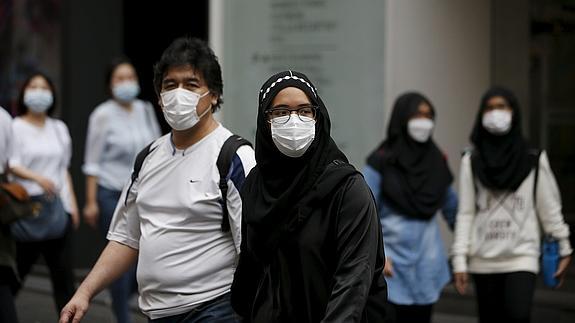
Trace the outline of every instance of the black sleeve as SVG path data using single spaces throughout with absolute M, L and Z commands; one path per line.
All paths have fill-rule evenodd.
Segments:
M 240 252 L 238 264 L 235 272 L 231 290 L 231 301 L 234 311 L 243 318 L 243 322 L 246 323 L 250 322 L 250 315 L 259 283 L 263 273 L 263 268 L 246 247 L 246 225 L 242 218 L 242 239 L 240 247 Z
M 346 184 L 342 194 L 336 194 L 335 198 L 339 198 L 336 232 L 336 267 L 333 286 L 323 322 L 361 322 L 374 277 L 378 278 L 383 265 L 383 252 L 379 222 L 374 201 L 367 185 L 362 177 L 358 175 L 351 178 Z

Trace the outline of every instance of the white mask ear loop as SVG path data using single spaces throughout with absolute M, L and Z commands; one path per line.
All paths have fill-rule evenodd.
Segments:
M 205 115 L 209 112 L 208 111 L 212 110 L 212 104 L 210 104 L 210 106 L 200 115 L 198 115 L 198 119 L 200 119 Z
M 208 111 L 212 110 L 212 105 L 210 102 L 210 106 L 200 115 L 198 115 L 198 119 L 200 119 L 205 115 L 209 112 Z M 199 97 L 198 102 L 199 104 L 199 100 L 205 96 L 210 92 L 209 88 L 208 91 L 207 91 Z M 197 107 L 196 110 L 197 112 Z

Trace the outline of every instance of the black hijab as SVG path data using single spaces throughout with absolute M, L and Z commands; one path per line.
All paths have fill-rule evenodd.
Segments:
M 472 157 L 472 166 L 473 172 L 484 186 L 490 189 L 497 190 L 506 190 L 515 191 L 520 185 L 531 171 L 532 166 L 530 158 L 528 146 L 522 135 L 521 124 L 521 114 L 518 102 L 515 96 L 510 90 L 499 87 L 493 87 L 484 94 L 481 100 L 480 108 L 476 117 L 475 124 L 470 139 L 474 146 Z M 512 123 L 510 131 L 503 135 L 496 135 L 492 134 L 485 129 L 482 124 L 483 115 L 487 107 L 487 101 L 492 98 L 497 96 L 502 97 L 508 104 L 512 110 Z
M 285 236 L 295 231 L 300 224 L 304 222 L 314 204 L 329 194 L 346 177 L 357 172 L 347 163 L 347 159 L 337 146 L 330 136 L 330 120 L 328 112 L 315 87 L 304 74 L 292 71 L 285 71 L 272 76 L 263 84 L 259 94 L 255 154 L 257 164 L 247 178 L 242 188 L 243 214 L 246 227 L 244 233 L 248 247 L 260 261 L 267 262 Z M 265 111 L 270 108 L 274 98 L 281 90 L 288 87 L 296 87 L 304 92 L 312 104 L 319 107 L 316 116 L 315 139 L 303 156 L 296 158 L 286 156 L 278 150 L 272 140 L 270 126 L 265 117 Z M 338 167 L 326 167 L 331 164 Z
M 407 130 L 407 122 L 417 113 L 421 103 L 428 104 L 435 119 L 435 111 L 430 101 L 420 93 L 410 92 L 400 96 L 395 102 L 389 124 L 387 137 L 380 145 L 367 159 L 367 163 L 382 175 L 381 188 L 382 197 L 392 208 L 406 216 L 423 219 L 430 219 L 444 204 L 447 190 L 453 179 L 444 156 L 431 138 L 423 143 L 417 142 L 410 137 Z

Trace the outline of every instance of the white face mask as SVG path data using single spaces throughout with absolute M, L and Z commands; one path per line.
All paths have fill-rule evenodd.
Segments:
M 416 118 L 408 121 L 407 128 L 408 133 L 412 139 L 418 142 L 423 143 L 428 141 L 432 133 L 434 127 L 434 123 L 431 119 L 425 118 Z
M 23 100 L 24 104 L 30 110 L 34 112 L 41 113 L 47 111 L 49 107 L 53 104 L 53 96 L 51 90 L 41 89 L 29 89 L 25 91 Z
M 177 130 L 184 130 L 189 129 L 196 125 L 201 118 L 212 108 L 208 108 L 200 115 L 197 114 L 197 105 L 200 99 L 209 93 L 208 91 L 201 95 L 182 88 L 178 88 L 161 93 L 161 99 L 163 108 L 163 112 L 165 119 L 172 129 Z
M 492 134 L 497 135 L 503 135 L 509 132 L 511 128 L 512 114 L 509 110 L 495 109 L 485 113 L 482 118 L 482 124 L 485 129 Z
M 290 116 L 283 116 L 275 119 L 286 118 L 290 119 L 284 124 L 272 122 L 271 125 L 271 131 L 272 139 L 275 145 L 280 152 L 289 157 L 295 158 L 300 157 L 305 153 L 315 138 L 315 127 L 316 121 L 311 118 L 302 116 L 292 115 Z M 303 122 L 300 118 L 310 119 L 308 122 Z
M 138 82 L 134 81 L 124 81 L 117 84 L 112 88 L 112 92 L 115 98 L 120 101 L 128 103 L 134 100 L 140 92 L 140 88 Z

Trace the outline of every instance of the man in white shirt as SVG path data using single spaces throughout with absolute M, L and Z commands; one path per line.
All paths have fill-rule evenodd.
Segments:
M 218 186 L 220 175 L 215 164 L 223 144 L 233 134 L 213 119 L 213 114 L 222 102 L 222 82 L 220 66 L 212 50 L 200 39 L 178 38 L 168 47 L 155 67 L 154 83 L 165 119 L 172 128 L 171 133 L 160 138 L 152 144 L 136 178 L 123 192 L 113 218 L 108 235 L 109 242 L 93 269 L 61 313 L 60 322 L 78 322 L 84 315 L 92 298 L 138 260 L 139 306 L 152 322 L 237 322 L 229 300 L 229 293 L 240 247 L 241 205 L 239 190 L 246 176 L 255 164 L 254 152 L 250 146 L 241 146 L 234 156 L 227 179 L 229 191 L 224 197 Z M 227 199 L 229 218 L 223 218 L 221 199 Z M 222 221 L 229 221 L 230 230 L 225 230 Z

